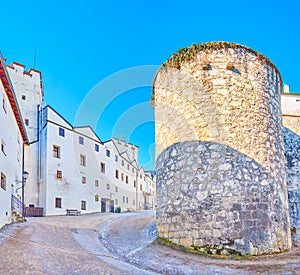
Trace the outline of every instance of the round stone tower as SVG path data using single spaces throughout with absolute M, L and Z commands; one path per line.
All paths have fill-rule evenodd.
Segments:
M 160 68 L 154 81 L 152 102 L 155 108 L 157 159 L 157 229 L 159 237 L 167 239 L 176 244 L 210 254 L 235 254 L 239 255 L 250 254 L 254 255 L 279 252 L 289 249 L 291 245 L 288 203 L 285 176 L 281 109 L 280 105 L 281 77 L 276 67 L 265 57 L 251 49 L 238 44 L 223 42 L 212 42 L 204 44 L 197 44 L 180 50 L 171 56 Z

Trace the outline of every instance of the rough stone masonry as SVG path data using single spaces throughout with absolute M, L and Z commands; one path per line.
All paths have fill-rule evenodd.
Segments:
M 248 254 L 255 255 L 285 251 L 291 247 L 289 209 L 286 183 L 281 110 L 280 103 L 281 77 L 277 69 L 267 58 L 245 46 L 224 42 L 212 42 L 204 44 L 196 44 L 175 53 L 161 66 L 154 81 L 152 102 L 155 108 L 157 156 L 157 231 L 159 236 L 179 245 L 211 254 L 234 254 L 241 255 Z

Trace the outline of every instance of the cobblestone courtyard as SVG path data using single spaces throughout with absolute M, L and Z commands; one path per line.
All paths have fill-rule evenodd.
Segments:
M 25 223 L 6 226 L 0 230 L 0 274 L 300 274 L 300 248 L 295 248 L 289 252 L 279 255 L 263 256 L 252 259 L 219 259 L 196 255 L 192 255 L 160 245 L 155 242 L 155 212 L 140 212 L 136 213 L 110 214 L 96 214 L 77 216 L 62 216 L 35 218 L 30 218 Z

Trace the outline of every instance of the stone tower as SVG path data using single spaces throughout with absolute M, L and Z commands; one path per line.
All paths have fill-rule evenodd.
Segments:
M 25 206 L 29 206 L 29 204 L 33 204 L 35 206 L 39 206 L 39 189 L 40 177 L 39 160 L 40 156 L 39 149 L 39 115 L 43 100 L 42 78 L 40 72 L 34 69 L 25 70 L 25 65 L 14 62 L 6 67 L 9 74 L 20 110 L 30 146 L 24 144 L 24 170 L 28 172 L 29 176 L 25 186 Z
M 194 45 L 180 50 L 171 56 L 160 68 L 154 81 L 152 102 L 155 108 L 157 156 L 157 229 L 159 237 L 167 239 L 173 243 L 211 254 L 250 254 L 254 255 L 284 251 L 291 247 L 289 212 L 285 176 L 281 110 L 280 106 L 281 76 L 277 69 L 267 58 L 245 46 L 224 42 L 213 42 Z

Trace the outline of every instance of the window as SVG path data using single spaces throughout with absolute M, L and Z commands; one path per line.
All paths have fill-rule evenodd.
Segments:
M 97 144 L 95 144 L 95 151 L 99 152 L 99 145 Z
M 128 197 L 126 197 L 126 202 L 128 205 Z
M 115 199 L 115 204 L 118 205 L 118 199 Z
M 58 170 L 57 169 L 56 178 L 58 179 L 62 179 L 62 171 Z
M 6 190 L 6 177 L 1 171 L 1 188 L 4 190 Z
M 26 95 L 22 95 L 22 100 L 26 100 Z
M 123 203 L 125 203 L 125 196 L 123 196 Z
M 81 154 L 80 155 L 80 165 L 82 166 L 86 166 L 86 156 Z
M 126 182 L 128 185 L 128 176 L 126 176 Z
M 115 190 L 115 192 L 118 193 L 118 187 L 116 185 Z
M 101 162 L 100 165 L 100 169 L 102 173 L 105 173 L 105 163 Z
M 109 157 L 110 157 L 110 151 L 108 150 L 106 150 L 106 156 Z
M 121 180 L 124 181 L 124 175 L 125 174 L 121 173 Z
M 115 155 L 115 161 L 118 162 L 118 157 L 119 156 Z
M 56 145 L 53 145 L 53 157 L 56 158 L 60 158 L 60 147 Z
M 28 126 L 29 126 L 29 119 L 25 119 L 25 125 Z
M 143 191 L 142 184 L 140 184 L 140 191 Z
M 82 176 L 82 184 L 86 184 L 86 177 L 84 176 Z
M 136 188 L 136 181 L 134 179 L 134 188 Z
M 140 179 L 142 179 L 142 174 L 140 174 Z
M 83 146 L 84 142 L 84 138 L 81 136 L 79 136 L 79 144 L 82 144 Z
M 118 180 L 119 178 L 119 171 L 117 170 L 115 170 L 115 176 Z
M 110 184 L 108 182 L 106 185 L 106 189 L 109 190 L 110 190 Z
M 6 108 L 6 101 L 4 97 L 4 96 L 3 94 L 3 99 L 2 104 L 4 112 L 7 113 Z
M 97 180 L 95 180 L 95 187 L 99 187 L 99 181 Z
M 55 208 L 62 208 L 62 199 L 60 198 L 55 198 Z
M 6 151 L 5 153 L 6 149 L 6 144 L 4 140 L 2 138 L 1 145 L 1 150 L 6 157 Z
M 65 135 L 65 129 L 64 129 L 60 127 L 59 128 L 59 136 L 60 136 L 64 137 Z
M 127 170 L 131 169 L 130 168 L 129 164 L 127 164 Z
M 95 201 L 98 202 L 99 200 L 99 195 L 95 195 Z
M 133 199 L 133 205 L 135 205 L 135 199 Z
M 122 166 L 124 166 L 124 160 L 121 161 Z
M 82 200 L 81 203 L 81 210 L 86 210 L 86 201 Z
M 135 171 L 133 167 L 132 169 L 132 173 L 136 172 Z

